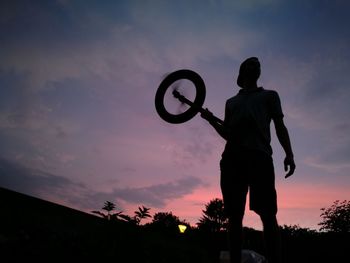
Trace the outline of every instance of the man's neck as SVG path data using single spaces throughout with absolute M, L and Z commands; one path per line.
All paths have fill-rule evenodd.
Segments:
M 243 89 L 250 90 L 258 88 L 258 87 L 256 82 L 251 82 L 253 83 L 246 83 L 246 85 L 244 85 Z

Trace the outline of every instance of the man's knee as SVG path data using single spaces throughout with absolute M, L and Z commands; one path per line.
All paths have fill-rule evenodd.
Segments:
M 235 222 L 242 222 L 243 220 L 244 214 L 244 210 L 243 212 L 239 211 L 241 212 L 237 212 L 229 213 L 228 217 L 230 221 Z
M 236 214 L 232 214 L 228 216 L 229 220 L 229 226 L 231 229 L 234 228 L 238 228 L 242 227 L 244 214 L 240 214 L 238 213 Z
M 260 217 L 265 228 L 266 227 L 278 227 L 278 225 L 277 218 L 275 214 L 271 213 L 272 214 L 261 214 Z

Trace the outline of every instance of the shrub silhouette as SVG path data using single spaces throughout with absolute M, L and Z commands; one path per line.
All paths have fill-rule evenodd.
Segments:
M 225 231 L 227 230 L 228 218 L 225 214 L 224 211 L 224 205 L 222 200 L 218 198 L 211 200 L 210 202 L 205 205 L 205 210 L 202 210 L 203 214 L 198 223 L 197 224 L 198 228 L 204 230 L 211 232 L 216 232 Z
M 345 200 L 341 202 L 338 200 L 336 200 L 331 207 L 327 208 L 322 208 L 321 211 L 323 211 L 321 215 L 323 221 L 318 224 L 321 226 L 320 230 L 329 231 L 329 232 L 348 233 L 350 232 L 350 201 Z

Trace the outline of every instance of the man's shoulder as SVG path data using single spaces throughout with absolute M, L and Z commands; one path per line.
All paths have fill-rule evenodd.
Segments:
M 267 100 L 273 102 L 271 101 L 279 100 L 279 96 L 277 91 L 275 90 L 269 89 L 265 89 L 261 87 L 256 91 L 258 92 L 253 92 L 249 94 L 242 92 L 238 92 L 237 94 L 226 100 L 226 105 L 228 105 L 238 103 L 245 99 L 247 94 L 249 98 L 251 96 L 256 98 L 259 100 Z
M 274 95 L 272 96 L 277 95 L 278 95 L 278 92 L 275 90 L 270 89 L 266 89 L 262 88 L 262 93 L 270 95 Z
M 225 103 L 229 103 L 233 101 L 234 101 L 237 96 L 236 94 L 235 96 L 233 96 L 225 101 L 227 102 Z
M 279 95 L 277 91 L 276 90 L 262 89 L 262 91 L 260 93 L 262 96 L 269 100 L 273 100 L 273 101 L 277 99 L 279 99 Z
M 263 89 L 265 88 L 260 87 L 257 92 L 251 93 L 252 94 L 255 96 L 256 95 L 260 96 L 259 95 L 271 97 L 277 97 L 279 96 L 277 91 L 275 90 L 267 89 Z M 238 92 L 237 94 L 228 99 L 227 99 L 226 103 L 231 103 L 237 100 L 241 100 L 240 99 L 243 95 L 244 97 L 244 93 Z
M 226 106 L 232 105 L 238 103 L 239 100 L 240 102 L 240 99 L 237 93 L 236 95 L 235 95 L 230 98 L 226 100 Z

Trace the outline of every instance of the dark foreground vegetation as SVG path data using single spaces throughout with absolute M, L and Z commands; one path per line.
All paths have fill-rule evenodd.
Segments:
M 189 228 L 184 234 L 180 234 L 176 225 L 158 223 L 142 225 L 119 220 L 109 220 L 69 208 L 0 188 L 1 221 L 0 230 L 0 248 L 1 262 L 26 262 L 30 261 L 41 262 L 71 262 L 75 260 L 79 262 L 88 261 L 102 262 L 108 260 L 108 262 L 161 262 L 178 263 L 195 262 L 212 263 L 219 262 L 219 251 L 227 249 L 227 240 L 225 231 L 212 231 L 208 228 Z M 282 231 L 285 263 L 340 262 L 348 262 L 350 238 L 349 233 L 331 232 L 317 232 L 295 226 L 283 226 Z M 262 232 L 246 228 L 244 232 L 244 248 L 253 250 L 264 255 Z

